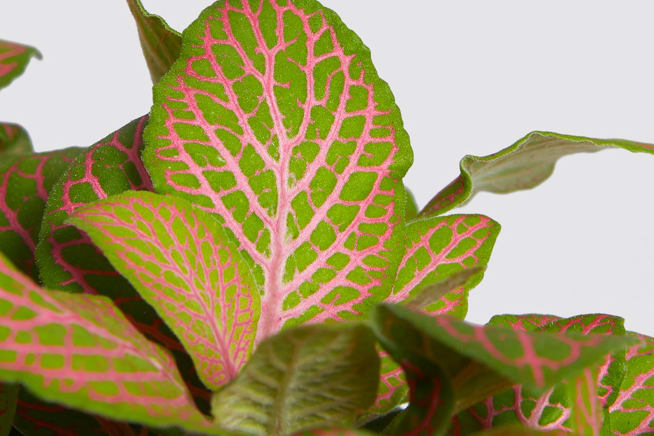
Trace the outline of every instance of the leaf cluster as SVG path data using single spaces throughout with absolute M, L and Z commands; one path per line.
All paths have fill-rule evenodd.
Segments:
M 152 110 L 86 148 L 73 147 L 46 153 L 34 153 L 27 131 L 13 122 L 0 122 L 0 404 L 0 434 L 221 435 L 521 435 L 544 434 L 633 435 L 654 433 L 654 339 L 625 330 L 622 318 L 600 313 L 564 318 L 545 314 L 499 315 L 483 326 L 465 322 L 468 292 L 482 279 L 500 228 L 491 218 L 477 214 L 443 215 L 483 191 L 506 193 L 535 187 L 550 176 L 557 160 L 568 154 L 614 148 L 653 154 L 653 144 L 534 132 L 492 156 L 464 156 L 460 175 L 420 209 L 402 180 L 414 157 L 389 85 L 378 77 L 366 46 L 337 16 L 314 0 L 218 0 L 180 35 L 136 0 L 127 0 L 154 85 Z M 18 77 L 39 51 L 21 44 L 0 40 L 0 89 Z

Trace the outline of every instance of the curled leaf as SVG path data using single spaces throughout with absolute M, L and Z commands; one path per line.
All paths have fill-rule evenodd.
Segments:
M 41 58 L 41 54 L 35 48 L 25 45 L 8 41 L 0 40 L 0 89 L 9 85 L 12 81 L 23 73 L 29 61 L 32 57 Z
M 461 175 L 435 196 L 420 212 L 421 216 L 439 215 L 470 200 L 478 192 L 508 193 L 520 190 L 530 189 L 542 183 L 552 174 L 557 160 L 566 155 L 583 152 L 594 152 L 609 148 L 621 148 L 630 151 L 654 154 L 654 145 L 618 139 L 599 139 L 546 132 L 536 131 L 527 135 L 509 147 L 488 156 L 465 156 L 460 163 Z

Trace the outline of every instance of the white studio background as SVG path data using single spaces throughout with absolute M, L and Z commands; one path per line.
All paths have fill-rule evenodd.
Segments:
M 379 74 L 391 84 L 412 140 L 416 160 L 405 181 L 422 205 L 458 174 L 458 160 L 465 154 L 485 155 L 506 147 L 533 129 L 599 137 L 620 137 L 654 143 L 654 25 L 654 4 L 649 0 L 602 1 L 450 0 L 323 0 L 325 5 L 335 10 L 371 49 Z M 598 312 L 613 313 L 627 318 L 627 328 L 654 335 L 654 271 L 653 267 L 654 231 L 654 156 L 610 150 L 595 154 L 566 157 L 559 163 L 552 178 L 534 190 L 507 195 L 479 194 L 469 205 L 455 212 L 485 213 L 503 225 L 484 281 L 471 293 L 469 319 L 482 324 L 494 314 L 536 312 L 563 315 Z M 151 100 L 150 79 L 141 55 L 134 24 L 124 1 L 71 1 L 3 0 L 0 18 L 0 38 L 32 44 L 43 52 L 44 60 L 31 62 L 26 74 L 0 93 L 0 119 L 24 124 L 39 151 L 74 145 L 86 146 L 149 110 Z M 173 27 L 182 30 L 210 1 L 144 0 L 146 8 L 165 17 Z

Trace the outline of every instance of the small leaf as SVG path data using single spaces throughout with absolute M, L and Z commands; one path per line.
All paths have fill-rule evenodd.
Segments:
M 465 156 L 460 163 L 461 174 L 429 202 L 420 212 L 421 216 L 439 215 L 470 200 L 478 192 L 509 193 L 514 191 L 530 189 L 539 185 L 551 175 L 558 159 L 566 155 L 583 152 L 594 152 L 609 148 L 621 148 L 634 152 L 654 153 L 654 145 L 618 139 L 599 139 L 546 132 L 536 131 L 530 133 L 509 147 L 488 156 Z
M 378 77 L 368 50 L 359 39 L 334 13 L 313 0 L 265 1 L 216 1 L 184 32 L 182 54 L 172 68 L 154 88 L 154 104 L 145 137 L 144 161 L 158 193 L 181 195 L 218 218 L 238 242 L 262 290 L 262 312 L 257 333 L 257 342 L 283 328 L 311 321 L 364 319 L 373 304 L 388 296 L 401 253 L 405 195 L 401 180 L 413 159 L 400 114 L 388 85 Z
M 308 429 L 334 425 L 350 425 L 356 416 L 372 404 L 375 399 L 379 373 L 379 364 L 374 337 L 368 328 L 358 324 L 348 324 L 341 326 L 311 325 L 287 330 L 262 342 L 247 365 L 233 382 L 213 395 L 213 412 L 217 424 L 227 430 L 240 431 L 252 435 L 287 435 Z
M 633 346 L 626 351 L 626 373 L 619 390 L 618 396 L 609 409 L 609 424 L 611 432 L 618 435 L 634 435 L 649 434 L 654 432 L 654 389 L 652 389 L 652 377 L 654 377 L 654 338 L 629 332 L 627 335 L 640 339 L 641 343 Z
M 12 81 L 23 73 L 31 57 L 35 57 L 41 59 L 41 54 L 35 48 L 28 46 L 8 41 L 0 40 L 0 90 L 9 85 Z
M 198 412 L 170 355 L 141 335 L 106 297 L 43 290 L 17 271 L 0 254 L 0 305 L 3 309 L 0 316 L 0 379 L 9 382 L 19 382 L 40 398 L 119 420 L 127 420 L 155 426 L 178 426 L 192 429 L 208 425 L 206 419 Z
M 292 436 L 372 436 L 376 434 L 376 433 L 371 432 L 358 429 L 326 428 L 324 429 L 308 430 L 296 433 Z
M 21 126 L 17 124 L 2 122 L 0 122 L 0 154 L 5 160 L 9 154 L 28 154 L 33 152 L 32 144 L 29 136 L 26 130 Z
M 417 355 L 413 355 L 409 358 L 401 358 L 401 365 L 405 373 L 410 389 L 410 402 L 408 408 L 399 414 L 383 433 L 388 435 L 435 436 L 443 434 L 449 427 L 451 416 L 454 411 L 454 394 L 449 378 L 438 365 Z
M 33 278 L 37 279 L 37 270 L 34 261 L 34 254 L 49 191 L 55 182 L 73 160 L 83 150 L 77 147 L 37 154 L 21 155 L 9 154 L 1 157 L 0 170 L 0 251 L 6 255 L 19 269 Z
M 554 430 L 550 431 L 543 431 L 537 430 L 521 425 L 508 425 L 473 433 L 469 436 L 569 436 L 571 433 Z M 462 433 L 452 433 L 453 435 L 460 436 Z
M 414 312 L 404 306 L 382 304 L 375 310 L 373 321 L 378 338 L 386 348 L 406 350 L 430 359 L 442 366 L 448 375 L 457 374 L 467 361 L 472 360 L 482 363 L 501 375 L 518 383 L 528 385 L 536 389 L 542 389 L 579 373 L 585 368 L 602 360 L 606 354 L 626 347 L 634 343 L 634 339 L 625 337 L 596 335 L 586 336 L 572 333 L 560 334 L 540 332 L 518 331 L 500 326 L 478 326 L 447 316 L 430 316 Z
M 432 217 L 415 220 L 407 224 L 406 229 L 407 248 L 399 267 L 392 294 L 384 301 L 394 303 L 413 300 L 422 295 L 413 305 L 420 304 L 423 311 L 435 314 L 448 314 L 463 318 L 467 311 L 467 298 L 469 290 L 477 284 L 483 276 L 483 271 L 489 260 L 491 252 L 500 229 L 499 224 L 491 219 L 482 215 L 454 215 L 445 217 Z M 446 290 L 441 298 L 428 299 L 429 292 L 423 293 L 424 289 L 436 283 L 444 284 L 444 280 L 453 274 L 474 267 L 481 267 L 475 276 Z
M 77 209 L 67 222 L 86 232 L 114 266 L 156 310 L 181 341 L 193 359 L 201 379 L 211 390 L 216 390 L 236 376 L 252 352 L 260 308 L 258 292 L 248 267 L 235 246 L 227 238 L 219 223 L 209 214 L 192 206 L 187 200 L 145 192 L 130 191 Z
M 159 16 L 148 13 L 143 6 L 140 0 L 127 0 L 128 5 L 135 20 L 143 53 L 150 72 L 153 83 L 157 83 L 161 78 L 170 68 L 179 55 L 181 50 L 181 35 L 176 31 L 169 27 L 167 23 Z
M 16 409 L 19 389 L 19 385 L 0 382 L 0 436 L 6 436 L 10 434 Z
M 408 221 L 413 219 L 417 216 L 419 209 L 415 197 L 411 191 L 405 186 L 405 195 L 406 199 L 405 214 L 405 220 Z

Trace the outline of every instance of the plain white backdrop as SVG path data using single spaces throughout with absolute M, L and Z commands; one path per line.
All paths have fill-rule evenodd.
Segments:
M 391 84 L 412 141 L 416 161 L 405 179 L 421 206 L 458 174 L 458 160 L 465 154 L 485 155 L 506 147 L 533 129 L 599 137 L 619 137 L 654 143 L 654 27 L 651 23 L 654 5 L 650 0 L 634 1 L 568 0 L 532 1 L 322 0 L 325 5 L 337 11 L 347 25 L 356 31 L 370 48 L 380 76 Z M 552 178 L 536 189 L 508 195 L 480 194 L 467 206 L 453 212 L 483 213 L 499 221 L 503 226 L 483 282 L 471 293 L 469 320 L 482 323 L 497 313 L 541 312 L 565 316 L 579 313 L 606 312 L 626 317 L 627 328 L 654 335 L 654 156 L 612 150 L 594 154 L 567 157 L 560 161 Z M 0 93 L 0 120 L 20 122 L 27 128 L 38 151 L 74 145 L 87 146 L 150 109 L 151 85 L 130 13 L 124 1 L 6 1 L 0 19 L 0 37 L 33 45 L 41 50 L 45 59 L 31 63 L 26 74 Z M 164 17 L 181 32 L 210 1 L 143 0 L 149 10 Z

